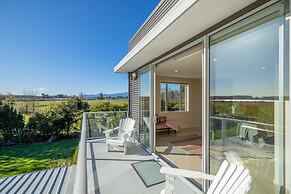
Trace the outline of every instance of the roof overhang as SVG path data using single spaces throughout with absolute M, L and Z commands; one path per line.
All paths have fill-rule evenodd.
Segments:
M 179 45 L 189 39 L 209 28 L 254 2 L 256 0 L 222 0 L 218 1 L 208 0 L 180 0 L 160 21 L 130 52 L 115 66 L 114 71 L 117 72 L 132 72 Z

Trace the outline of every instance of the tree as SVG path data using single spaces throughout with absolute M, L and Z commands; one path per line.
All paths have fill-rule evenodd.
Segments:
M 77 97 L 75 97 L 65 100 L 58 104 L 52 105 L 48 108 L 48 110 L 44 113 L 46 118 L 47 118 L 52 127 L 52 134 L 50 135 L 58 136 L 61 132 L 66 133 L 66 135 L 69 135 L 71 130 L 72 129 L 74 124 L 78 122 L 79 117 L 83 111 L 85 111 L 89 109 L 89 104 L 81 99 Z
M 81 111 L 88 111 L 90 106 L 89 106 L 88 102 L 86 102 L 81 98 L 77 97 L 73 97 L 63 102 L 67 105 L 66 106 L 70 107 L 71 110 L 76 112 Z
M 8 96 L 7 94 L 4 99 L 6 103 L 7 104 L 13 106 L 15 103 L 16 98 L 15 97 L 13 94 L 9 93 L 8 92 Z
M 25 114 L 27 114 L 31 111 L 29 111 L 29 107 L 32 107 L 32 111 L 34 114 L 35 110 L 35 106 L 36 94 L 38 94 L 34 91 L 33 90 L 29 91 L 24 90 L 23 95 L 24 93 L 24 98 L 23 103 L 24 101 L 24 106 Z
M 53 132 L 52 125 L 49 121 L 49 120 L 44 114 L 40 113 L 35 113 L 29 120 L 26 126 L 28 129 L 33 138 L 33 141 L 42 141 L 46 140 L 52 136 Z
M 102 100 L 104 99 L 104 96 L 102 92 L 99 94 L 99 99 Z
M 19 129 L 23 129 L 24 125 L 23 118 L 23 116 L 19 113 L 11 106 L 7 104 L 3 104 L 5 105 L 0 105 L 0 141 L 2 146 L 16 144 L 15 139 L 16 141 L 16 136 L 18 128 Z
M 59 105 L 60 107 L 59 106 L 62 116 L 63 114 L 63 120 L 65 124 L 65 126 L 66 134 L 69 135 L 70 130 L 73 124 L 76 120 L 76 113 L 78 110 L 78 108 L 82 106 L 78 103 L 74 103 L 74 101 L 72 100 L 68 100 L 68 101 L 64 103 L 64 102 Z

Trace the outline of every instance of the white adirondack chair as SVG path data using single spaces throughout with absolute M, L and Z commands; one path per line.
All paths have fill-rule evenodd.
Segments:
M 188 170 L 178 169 L 176 168 L 162 167 L 160 171 L 162 174 L 166 174 L 166 187 L 161 192 L 161 194 L 178 194 L 174 187 L 173 182 L 175 180 L 175 176 L 179 176 L 187 178 L 198 179 L 203 179 L 212 181 L 211 185 L 206 194 L 244 194 L 249 191 L 252 180 L 248 169 L 244 168 L 242 165 L 232 164 L 225 160 L 220 167 L 216 175 L 211 175 L 199 172 Z
M 118 127 L 104 131 L 106 138 L 106 150 L 109 151 L 111 147 L 124 147 L 124 151 L 125 155 L 127 153 L 128 143 L 130 142 L 134 142 L 134 136 L 133 134 L 135 130 L 134 126 L 135 124 L 135 120 L 131 118 L 128 118 L 120 120 L 119 127 Z M 111 132 L 118 130 L 118 135 L 114 137 L 111 137 Z

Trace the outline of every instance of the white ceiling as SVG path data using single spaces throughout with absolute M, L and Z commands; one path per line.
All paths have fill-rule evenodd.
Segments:
M 192 49 L 177 55 L 157 65 L 156 69 L 156 73 L 158 76 L 171 77 L 182 78 L 201 79 L 202 75 L 202 52 L 200 46 L 198 49 L 197 47 L 194 49 Z
M 186 0 L 184 1 L 180 1 L 143 39 L 120 61 L 118 65 L 114 68 L 115 72 L 131 72 L 135 70 L 159 56 L 201 32 L 240 10 L 256 0 Z

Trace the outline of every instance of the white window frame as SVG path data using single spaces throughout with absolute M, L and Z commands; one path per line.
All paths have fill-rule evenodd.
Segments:
M 189 83 L 183 82 L 177 82 L 161 81 L 160 84 L 160 101 L 162 101 L 161 94 L 161 86 L 162 84 L 166 84 L 165 99 L 165 109 L 163 112 L 162 107 L 162 102 L 160 105 L 160 112 L 164 113 L 179 112 L 189 112 Z M 179 98 L 179 104 L 180 110 L 174 111 L 169 111 L 167 106 L 168 94 L 168 84 L 178 84 L 180 85 Z M 180 93 L 181 95 L 181 85 L 185 85 L 186 86 L 185 93 L 185 109 L 182 110 L 181 108 L 181 104 L 182 100 Z

